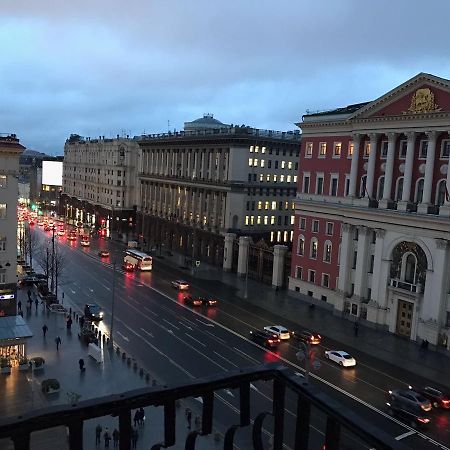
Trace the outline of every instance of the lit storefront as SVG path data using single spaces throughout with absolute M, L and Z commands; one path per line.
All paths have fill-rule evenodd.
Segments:
M 33 336 L 33 334 L 28 326 L 20 315 L 14 316 L 0 317 L 0 360 L 7 359 L 10 365 L 14 366 L 18 364 L 21 359 L 26 357 L 26 341 Z

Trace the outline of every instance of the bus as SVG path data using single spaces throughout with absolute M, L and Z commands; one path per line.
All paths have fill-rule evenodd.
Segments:
M 130 248 L 126 252 L 124 259 L 124 265 L 128 263 L 132 264 L 134 268 L 143 271 L 147 270 L 152 271 L 152 257 L 140 251 Z

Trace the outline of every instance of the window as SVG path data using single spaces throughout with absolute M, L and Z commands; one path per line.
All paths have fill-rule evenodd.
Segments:
M 302 234 L 298 237 L 297 244 L 297 255 L 303 256 L 305 253 L 305 238 Z
M 441 152 L 441 158 L 445 158 L 446 159 L 450 157 L 450 140 L 444 140 L 442 141 Z M 1 186 L 1 175 L 0 177 L 0 188 Z
M 354 145 L 353 141 L 350 141 L 348 147 L 348 152 L 347 157 L 350 158 L 353 156 L 354 149 Z
M 7 176 L 5 175 L 0 175 L 0 188 L 6 188 L 7 186 Z
M 271 205 L 271 209 L 274 210 L 276 210 L 277 206 L 277 202 L 276 201 L 272 201 Z
M 265 208 L 263 209 L 268 210 L 269 210 L 269 207 L 270 203 L 271 202 L 267 201 L 265 203 Z
M 311 239 L 310 250 L 310 258 L 313 259 L 317 259 L 318 247 L 318 242 L 317 238 L 313 238 Z
M 360 196 L 361 198 L 365 197 L 366 192 L 366 188 L 367 176 L 365 175 L 361 177 L 360 190 Z
M 446 191 L 446 180 L 441 180 L 438 184 L 436 199 L 435 203 L 440 206 L 442 206 L 443 205 L 447 194 Z
M 268 168 L 271 168 L 272 164 L 272 160 L 268 160 Z
M 357 251 L 354 251 L 353 255 L 352 268 L 352 269 L 356 269 L 357 257 Z
M 407 141 L 405 140 L 401 140 L 399 146 L 399 159 L 406 159 L 407 149 Z
M 266 174 L 266 182 L 270 182 L 271 176 L 270 174 Z
M 302 230 L 306 230 L 306 218 L 300 218 L 299 223 L 299 228 Z
M 306 145 L 305 156 L 309 158 L 311 158 L 313 153 L 313 143 L 311 142 L 307 142 Z
M 277 176 L 275 173 L 273 176 L 273 182 L 277 182 Z
M 295 224 L 295 217 L 293 214 L 291 217 L 290 224 L 293 225 Z
M 268 225 L 268 216 L 264 216 L 264 225 Z
M 265 164 L 265 160 L 263 159 L 261 159 L 260 162 L 260 167 L 263 168 L 264 168 Z
M 286 180 L 287 183 L 290 183 L 291 181 L 291 175 L 287 175 Z
M 259 177 L 259 181 L 262 182 L 264 181 L 264 174 L 261 173 Z
M 259 152 L 259 146 L 255 146 L 254 152 L 257 153 Z
M 275 216 L 271 216 L 271 223 L 270 221 L 271 225 L 273 225 L 275 224 Z
M 317 175 L 316 182 L 316 194 L 318 195 L 322 195 L 323 193 L 323 186 L 324 180 L 323 175 Z
M 315 283 L 315 274 L 316 274 L 314 270 L 309 270 L 308 273 L 308 281 L 312 283 Z
M 6 250 L 6 237 L 0 236 L 0 252 L 5 252 Z
M 321 142 L 319 145 L 319 157 L 325 158 L 327 149 L 327 144 L 325 142 Z
M 331 261 L 332 249 L 332 245 L 330 241 L 326 241 L 324 246 L 324 250 L 323 261 L 326 262 L 330 263 Z
M 370 153 L 370 142 L 365 142 L 364 147 L 364 157 L 369 157 Z
M 292 163 L 290 160 L 288 163 L 288 169 L 292 169 Z
M 293 176 L 293 182 L 296 183 L 297 183 L 297 175 Z
M 303 178 L 303 193 L 309 193 L 310 181 L 310 176 L 305 174 Z
M 0 219 L 8 217 L 7 216 L 7 204 L 5 203 L 0 203 Z
M 261 153 L 265 154 L 266 152 L 266 147 L 263 146 L 261 150 Z
M 374 256 L 372 253 L 370 260 L 369 269 L 369 273 L 373 273 L 374 265 Z
M 250 146 L 249 152 L 252 153 L 253 153 L 254 147 L 252 146 Z
M 388 141 L 382 141 L 381 144 L 381 152 L 380 157 L 381 159 L 385 159 L 387 158 L 388 148 Z
M 280 182 L 284 182 L 284 175 L 280 175 Z
M 333 176 L 331 177 L 330 186 L 330 195 L 333 196 L 337 196 L 338 190 L 338 176 Z
M 258 201 L 258 210 L 262 210 L 262 201 Z
M 349 195 L 349 191 L 350 179 L 347 175 L 346 177 L 345 182 L 345 196 L 348 196 Z
M 249 217 L 247 214 L 245 217 L 245 225 L 247 225 L 248 227 L 249 223 Z
M 417 203 L 421 203 L 423 199 L 424 180 L 422 177 L 421 179 L 417 180 L 416 185 L 415 202 Z
M 403 184 L 404 178 L 402 177 L 400 177 L 397 181 L 396 193 L 395 198 L 396 201 L 400 201 L 402 199 L 403 189 Z
M 427 155 L 428 145 L 428 141 L 424 140 L 420 142 L 419 158 L 422 159 L 426 159 Z
M 404 268 L 404 281 L 408 283 L 415 284 L 416 266 L 417 263 L 415 255 L 411 253 L 409 253 L 406 258 L 404 262 L 405 267 Z
M 327 222 L 326 225 L 326 233 L 327 235 L 332 236 L 333 234 L 334 223 L 332 222 Z
M 341 142 L 335 142 L 334 144 L 333 153 L 333 157 L 339 157 L 341 156 L 342 144 Z
M 286 163 L 284 160 L 281 162 L 281 168 L 284 169 L 285 169 Z
M 253 164 L 253 158 L 249 158 L 249 161 L 248 159 L 249 163 L 248 164 L 250 168 Z
M 377 199 L 380 200 L 381 200 L 383 196 L 384 186 L 385 177 L 383 176 L 381 176 L 378 181 L 377 195 Z
M 313 220 L 312 223 L 312 231 L 316 233 L 320 232 L 319 231 L 319 220 Z
M 326 273 L 322 274 L 322 286 L 326 287 L 327 289 L 329 286 L 329 274 L 324 274 Z
M 296 266 L 295 274 L 295 278 L 300 279 L 302 279 L 302 267 L 300 266 Z

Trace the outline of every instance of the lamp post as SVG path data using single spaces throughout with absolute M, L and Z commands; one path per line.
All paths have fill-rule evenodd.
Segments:
M 113 348 L 113 337 L 114 321 L 114 317 L 115 297 L 115 286 L 116 266 L 116 261 L 114 258 L 113 263 L 113 270 L 112 291 L 112 297 L 111 318 L 111 330 L 110 334 L 111 334 L 110 338 L 111 348 Z
M 248 246 L 247 249 L 247 256 L 246 267 L 245 286 L 244 299 L 247 299 L 248 297 L 248 278 L 249 266 L 250 250 L 250 246 Z

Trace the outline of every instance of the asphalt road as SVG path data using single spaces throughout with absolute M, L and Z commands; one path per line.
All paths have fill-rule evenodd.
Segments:
M 269 351 L 248 340 L 249 331 L 259 329 L 267 325 L 280 323 L 280 318 L 262 309 L 250 307 L 223 286 L 194 279 L 190 293 L 218 295 L 220 303 L 216 308 L 191 308 L 183 304 L 183 295 L 171 287 L 170 282 L 187 274 L 180 268 L 168 266 L 154 257 L 154 270 L 150 272 L 124 273 L 121 268 L 124 247 L 104 239 L 92 239 L 90 247 L 80 247 L 78 242 L 68 242 L 65 237 L 56 237 L 66 255 L 66 267 L 59 287 L 82 309 L 86 302 L 95 302 L 102 306 L 107 314 L 100 328 L 110 332 L 113 276 L 112 261 L 116 259 L 114 335 L 116 342 L 165 383 L 178 382 L 225 372 L 266 362 L 281 362 L 291 367 L 294 373 L 302 373 L 303 364 L 297 360 L 298 344 L 292 340 L 281 344 L 276 351 Z M 431 380 L 426 380 L 404 370 L 394 369 L 382 361 L 352 352 L 358 363 L 355 368 L 344 369 L 325 359 L 324 351 L 328 349 L 346 349 L 345 345 L 324 338 L 321 345 L 314 349 L 314 359 L 321 364 L 310 376 L 310 381 L 364 418 L 413 448 L 427 449 L 446 448 L 450 441 L 450 411 L 432 411 L 432 424 L 425 430 L 417 431 L 388 415 L 385 405 L 388 389 L 405 388 L 408 384 L 421 385 L 436 384 Z M 217 395 L 215 419 L 219 421 L 222 431 L 238 421 L 239 395 L 232 391 L 223 391 Z M 258 382 L 252 388 L 252 414 L 271 410 L 271 383 Z M 286 397 L 286 444 L 291 447 L 297 406 L 294 395 Z M 322 444 L 326 418 L 318 411 L 313 410 L 311 440 L 316 449 Z M 344 431 L 345 448 L 354 449 L 369 448 Z M 237 434 L 237 441 L 241 448 L 247 448 L 251 435 L 244 431 Z M 101 249 L 107 249 L 112 253 L 109 258 L 100 259 L 97 252 Z M 265 424 L 266 440 L 270 437 L 271 424 L 269 419 Z M 281 324 L 289 328 L 295 325 L 284 320 Z M 40 232 L 48 238 L 51 233 Z

